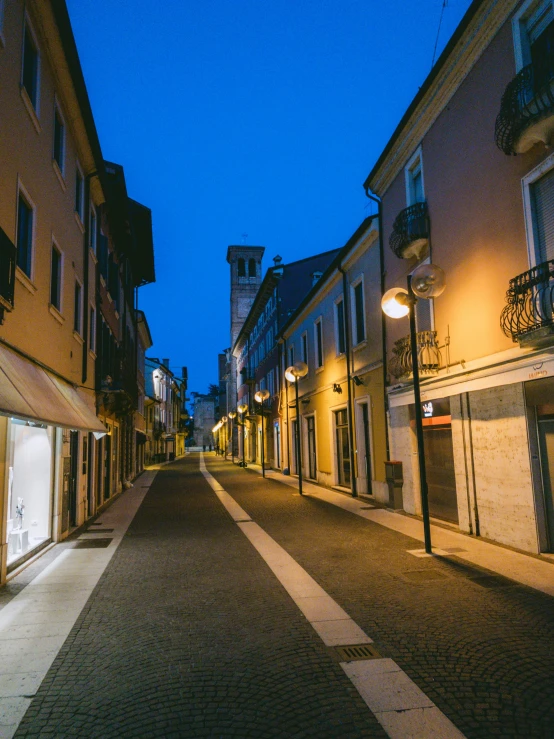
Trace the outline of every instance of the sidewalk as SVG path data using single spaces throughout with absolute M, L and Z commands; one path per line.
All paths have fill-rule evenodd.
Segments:
M 550 561 L 520 552 L 459 532 L 431 524 L 431 537 L 434 555 L 446 557 L 453 555 L 469 563 L 474 564 L 554 597 L 554 561 Z M 421 520 L 373 505 L 369 496 L 354 498 L 346 495 L 303 480 L 303 490 L 305 494 L 341 508 L 365 519 L 423 542 L 423 526 Z M 298 478 L 284 475 L 274 470 L 266 470 L 265 477 L 293 488 L 298 489 Z M 410 551 L 415 557 L 427 557 L 423 549 Z M 249 464 L 247 469 L 251 469 L 261 475 L 261 465 Z

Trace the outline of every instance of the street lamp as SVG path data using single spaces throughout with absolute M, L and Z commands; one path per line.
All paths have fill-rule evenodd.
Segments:
M 248 410 L 248 405 L 244 403 L 238 406 L 237 410 L 241 417 L 241 424 L 243 428 L 243 439 L 242 462 L 242 467 L 246 467 L 245 454 L 245 445 L 246 441 L 245 438 L 246 426 L 246 422 L 244 416 Z
M 306 363 L 302 362 L 298 362 L 286 368 L 285 377 L 289 382 L 294 383 L 295 387 L 295 394 L 296 416 L 297 425 L 296 444 L 296 450 L 297 466 L 299 485 L 298 489 L 300 495 L 303 495 L 302 488 L 302 470 L 301 447 L 300 437 L 301 431 L 301 425 L 300 412 L 298 398 L 298 381 L 307 375 L 308 371 L 308 367 Z
M 261 418 L 261 453 L 262 475 L 265 479 L 265 475 L 264 446 L 264 402 L 270 397 L 270 393 L 267 389 L 263 389 L 256 392 L 254 397 L 256 401 L 260 404 Z
M 228 420 L 227 416 L 223 416 L 221 419 L 223 431 L 223 445 L 225 452 L 225 459 L 226 457 L 227 434 L 227 420 Z M 223 451 L 222 449 L 222 453 L 223 455 Z
M 236 411 L 232 410 L 228 414 L 231 421 L 231 431 L 230 436 L 231 440 L 232 462 L 234 465 L 234 446 L 233 427 L 233 423 L 235 418 L 237 414 Z
M 415 307 L 418 298 L 429 299 L 437 297 L 443 292 L 446 286 L 444 271 L 438 266 L 431 264 L 425 264 L 417 268 L 412 274 L 407 277 L 407 290 L 400 288 L 392 288 L 384 294 L 381 303 L 382 309 L 387 316 L 394 318 L 400 318 L 409 314 L 411 352 L 414 389 L 415 415 L 423 521 L 425 548 L 426 553 L 432 554 L 427 482 L 424 449 L 423 427 L 421 407 L 420 385 L 417 340 L 415 320 Z

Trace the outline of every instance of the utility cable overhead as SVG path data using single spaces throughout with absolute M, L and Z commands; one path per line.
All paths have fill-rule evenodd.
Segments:
M 448 0 L 443 0 L 442 5 L 438 28 L 434 48 L 431 69 L 432 69 L 434 65 L 435 61 L 438 43 L 442 22 L 445 8 L 446 8 Z

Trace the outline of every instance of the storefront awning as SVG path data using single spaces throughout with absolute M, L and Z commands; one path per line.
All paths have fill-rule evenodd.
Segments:
M 72 429 L 106 433 L 106 429 L 79 390 L 60 378 L 0 343 L 0 414 Z

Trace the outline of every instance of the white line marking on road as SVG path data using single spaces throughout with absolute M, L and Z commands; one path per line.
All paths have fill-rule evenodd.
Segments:
M 465 739 L 463 735 L 392 659 L 383 658 L 340 663 L 342 668 L 380 724 L 392 739 Z M 298 563 L 244 511 L 207 470 L 202 453 L 200 453 L 200 470 L 230 515 L 261 556 L 320 637 L 327 647 L 368 643 L 373 641 Z M 251 520 L 244 522 L 244 517 Z

